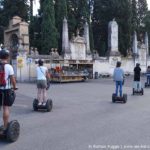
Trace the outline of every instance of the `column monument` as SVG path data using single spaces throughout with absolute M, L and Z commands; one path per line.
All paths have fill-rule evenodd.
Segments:
M 71 52 L 70 49 L 69 42 L 68 27 L 67 19 L 65 18 L 64 17 L 63 24 L 62 39 L 62 52 L 64 55 L 64 57 L 69 59 L 70 57 Z

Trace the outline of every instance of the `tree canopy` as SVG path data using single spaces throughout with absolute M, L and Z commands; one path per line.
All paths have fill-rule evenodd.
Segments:
M 122 55 L 126 56 L 128 48 L 131 48 L 132 36 L 135 30 L 139 34 L 143 34 L 147 31 L 150 36 L 150 24 L 149 26 L 150 15 L 148 9 L 146 0 L 84 0 L 40 0 L 40 7 L 38 15 L 31 17 L 32 13 L 32 4 L 29 8 L 29 0 L 1 0 L 0 3 L 0 42 L 3 43 L 3 30 L 8 26 L 8 22 L 13 16 L 17 15 L 29 22 L 30 20 L 30 46 L 37 47 L 41 54 L 48 54 L 51 48 L 58 48 L 60 54 L 62 47 L 62 23 L 65 16 L 68 20 L 69 32 L 69 37 L 71 38 L 73 34 L 76 34 L 77 29 L 80 30 L 81 37 L 83 33 L 83 26 L 86 20 L 89 23 L 90 31 L 91 50 L 96 49 L 101 56 L 105 56 L 108 49 L 108 24 L 114 17 L 117 22 L 119 27 L 119 50 Z

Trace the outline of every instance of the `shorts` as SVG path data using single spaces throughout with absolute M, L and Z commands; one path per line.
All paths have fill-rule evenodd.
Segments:
M 1 90 L 0 88 L 0 106 L 3 106 L 1 105 L 6 106 L 11 106 L 12 105 L 10 101 L 10 94 L 11 90 L 9 89 Z
M 37 80 L 37 88 L 41 89 L 45 89 L 47 86 L 47 81 L 45 80 Z

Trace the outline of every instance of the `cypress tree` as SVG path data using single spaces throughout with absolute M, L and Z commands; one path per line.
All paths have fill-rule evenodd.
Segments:
M 107 44 L 108 36 L 108 23 L 114 18 L 115 18 L 119 26 L 119 52 L 120 50 L 121 54 L 126 55 L 126 52 L 129 47 L 130 47 L 131 33 L 131 4 L 130 0 L 122 0 L 124 1 L 116 0 L 110 0 L 112 1 L 104 0 L 95 0 L 94 3 L 93 20 L 92 18 L 93 22 L 94 41 L 95 47 L 98 51 L 100 55 L 105 55 L 106 52 L 108 48 L 108 42 Z
M 17 15 L 18 16 L 22 18 L 23 20 L 28 21 L 29 17 L 28 15 L 29 9 L 28 0 L 1 0 L 0 3 L 0 43 L 3 43 L 3 34 L 4 30 L 8 25 L 9 21 L 12 17 Z
M 113 18 L 111 14 L 109 13 L 113 10 L 110 9 L 110 6 L 112 6 L 112 1 L 104 0 L 94 0 L 94 6 L 92 18 L 93 33 L 94 43 L 94 47 L 97 51 L 100 54 L 98 55 L 104 56 L 107 50 L 107 46 L 108 32 L 108 22 L 112 20 Z
M 18 16 L 22 18 L 23 20 L 28 21 L 29 17 L 28 15 L 29 9 L 28 0 L 4 0 L 3 3 L 3 15 L 4 15 L 6 19 L 6 23 L 8 26 L 8 22 L 12 17 L 17 15 Z
M 68 19 L 69 31 L 69 35 L 71 39 L 72 34 L 76 33 L 77 29 L 81 30 L 80 31 L 81 36 L 83 33 L 83 28 L 85 21 L 87 21 L 89 25 L 90 41 L 90 45 L 92 50 L 93 48 L 93 35 L 91 22 L 90 17 L 92 12 L 91 9 L 93 9 L 93 0 L 67 0 L 68 14 Z
M 131 8 L 132 6 L 131 10 L 132 8 L 132 15 L 131 22 L 132 28 L 131 31 L 132 29 L 132 33 L 133 35 L 134 31 L 137 31 L 138 25 L 137 11 L 137 1 L 136 0 L 132 0 L 131 2 L 132 4 Z
M 144 22 L 143 21 L 146 16 L 148 9 L 147 5 L 147 1 L 145 0 L 138 0 L 138 15 L 137 13 L 138 21 L 138 35 L 142 36 L 140 35 L 144 36 L 145 28 Z M 139 37 L 139 40 L 142 40 L 140 39 L 145 37 Z
M 56 26 L 59 34 L 58 41 L 58 46 L 59 48 L 58 49 L 60 53 L 62 49 L 62 30 L 63 20 L 65 16 L 67 19 L 67 5 L 66 0 L 55 0 L 55 14 Z
M 68 21 L 69 35 L 70 39 L 71 37 L 76 31 L 78 27 L 77 15 L 78 9 L 78 0 L 67 0 L 68 15 Z
M 89 21 L 90 17 L 90 12 L 88 4 L 88 0 L 81 0 L 83 1 L 78 1 L 78 11 L 77 16 L 78 14 L 78 21 L 77 19 L 78 23 L 78 28 L 82 28 L 86 20 L 89 24 L 90 20 Z
M 41 17 L 42 21 L 41 26 L 41 36 L 42 50 L 39 52 L 42 54 L 49 54 L 49 53 L 51 50 L 51 48 L 58 48 L 58 44 L 57 39 L 58 35 L 57 30 L 55 26 L 55 19 L 54 4 L 53 0 L 46 0 L 42 1 L 41 5 L 42 10 Z
M 148 10 L 147 1 L 145 0 L 138 0 L 138 22 L 140 26 L 143 22 L 143 20 L 146 15 Z

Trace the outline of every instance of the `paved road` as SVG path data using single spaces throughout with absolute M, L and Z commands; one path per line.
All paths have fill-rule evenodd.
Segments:
M 125 105 L 120 103 L 114 104 L 111 101 L 111 96 L 114 89 L 114 84 L 111 79 L 102 79 L 92 80 L 82 83 L 54 84 L 52 84 L 51 88 L 48 92 L 48 96 L 53 99 L 54 105 L 52 112 L 34 112 L 32 109 L 32 102 L 37 92 L 34 84 L 18 84 L 19 89 L 17 92 L 17 98 L 11 112 L 11 119 L 16 119 L 20 122 L 21 128 L 21 132 L 20 137 L 17 142 L 10 144 L 0 140 L 0 150 L 90 150 L 113 149 L 135 149 L 137 145 L 137 149 L 150 149 L 150 89 L 145 89 L 144 96 L 132 96 L 132 79 L 128 78 L 125 83 L 124 92 L 128 93 L 128 101 Z

